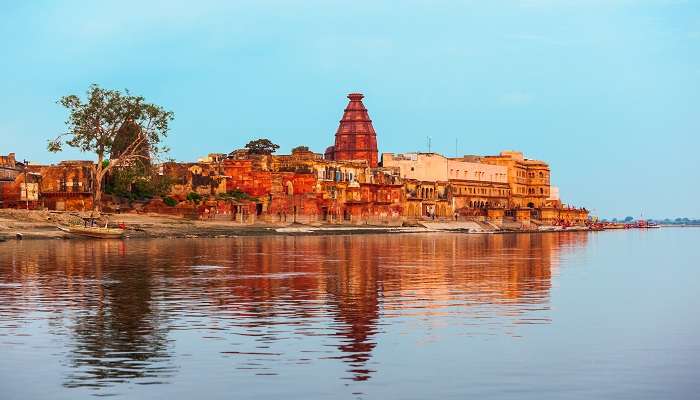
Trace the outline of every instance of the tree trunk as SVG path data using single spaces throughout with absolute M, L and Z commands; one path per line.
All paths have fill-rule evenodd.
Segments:
M 93 205 L 92 210 L 95 211 L 100 212 L 101 208 L 102 186 L 101 186 L 105 171 L 102 163 L 104 158 L 102 153 L 98 153 L 98 161 L 93 170 L 94 181 L 93 182 Z
M 101 202 L 102 192 L 101 183 L 101 179 L 95 182 L 95 185 L 93 189 L 93 211 L 101 212 Z

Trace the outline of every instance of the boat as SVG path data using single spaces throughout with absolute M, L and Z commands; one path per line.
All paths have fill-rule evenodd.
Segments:
M 125 230 L 117 228 L 97 227 L 68 226 L 58 226 L 56 227 L 62 231 L 76 235 L 94 238 L 107 239 L 119 239 L 123 237 Z

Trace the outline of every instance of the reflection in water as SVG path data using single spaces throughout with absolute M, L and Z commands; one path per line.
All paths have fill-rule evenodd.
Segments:
M 65 387 L 112 387 L 121 382 L 149 384 L 175 381 L 183 355 L 177 337 L 196 341 L 194 346 L 207 359 L 226 359 L 239 374 L 276 375 L 316 363 L 344 362 L 345 375 L 338 378 L 360 381 L 370 379 L 381 366 L 372 362 L 372 356 L 390 332 L 409 333 L 417 327 L 453 326 L 461 335 L 488 335 L 498 332 L 517 336 L 517 325 L 547 323 L 551 277 L 564 250 L 580 248 L 587 241 L 587 233 L 484 235 L 436 234 L 309 237 L 246 237 L 227 239 L 113 241 L 28 242 L 5 245 L 0 253 L 0 336 L 9 344 L 38 321 L 50 321 L 48 330 L 61 345 Z M 432 336 L 421 340 L 440 340 Z
M 105 279 L 101 272 L 106 269 L 98 258 L 95 278 L 102 283 L 85 292 L 80 313 L 74 316 L 75 321 L 72 328 L 74 349 L 70 351 L 69 360 L 73 371 L 64 383 L 67 387 L 90 385 L 100 386 L 106 384 L 120 382 L 134 378 L 150 378 L 156 381 L 169 376 L 172 369 L 167 363 L 163 366 L 159 366 L 158 361 L 167 358 L 167 321 L 159 313 L 152 291 L 153 280 L 149 268 L 137 273 L 127 265 L 116 265 Z

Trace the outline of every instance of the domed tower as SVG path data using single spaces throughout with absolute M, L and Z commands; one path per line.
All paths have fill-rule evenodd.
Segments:
M 332 160 L 366 160 L 371 168 L 377 167 L 378 157 L 378 150 L 377 146 L 376 133 L 372 125 L 372 122 L 362 101 L 364 96 L 360 93 L 351 93 L 347 96 L 350 100 L 345 110 L 335 136 L 335 145 L 326 149 L 325 158 Z

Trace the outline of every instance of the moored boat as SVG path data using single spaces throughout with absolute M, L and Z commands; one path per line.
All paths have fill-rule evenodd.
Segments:
M 106 239 L 117 239 L 122 238 L 124 234 L 124 230 L 117 228 L 95 227 L 91 227 L 71 226 L 67 227 L 63 226 L 56 226 L 61 230 L 65 232 L 80 236 L 95 238 Z

